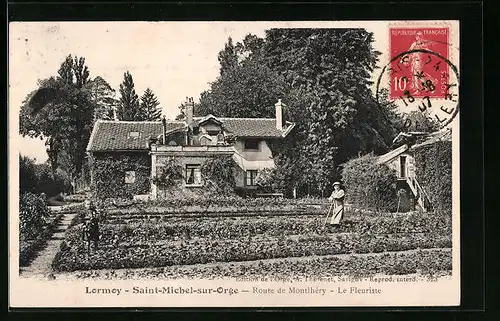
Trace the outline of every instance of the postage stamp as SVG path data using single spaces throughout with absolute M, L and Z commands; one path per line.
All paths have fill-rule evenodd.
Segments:
M 405 114 L 416 113 L 435 124 L 434 129 L 439 130 L 449 127 L 458 114 L 459 108 L 459 72 L 456 59 L 456 45 L 452 42 L 454 29 L 447 24 L 422 24 L 414 23 L 400 24 L 396 23 L 389 26 L 389 50 L 390 54 L 389 63 L 383 67 L 377 82 L 376 96 L 379 104 L 391 103 L 399 107 L 400 111 Z M 399 131 L 418 130 L 415 117 L 405 117 L 403 124 L 393 124 Z M 381 108 L 382 112 L 387 108 Z
M 11 307 L 264 307 L 455 306 L 460 304 L 460 245 L 459 62 L 458 21 L 377 21 L 143 22 L 18 22 L 9 24 L 9 295 Z
M 445 98 L 448 93 L 449 67 L 445 61 L 449 59 L 448 55 L 449 47 L 449 28 L 395 28 L 391 27 L 389 31 L 390 33 L 390 49 L 391 57 L 398 58 L 391 61 L 390 70 L 391 76 L 390 97 L 393 98 L 407 96 L 412 96 L 416 98 L 428 97 L 431 98 Z

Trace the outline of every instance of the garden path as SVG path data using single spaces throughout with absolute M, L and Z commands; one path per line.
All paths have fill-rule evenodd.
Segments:
M 36 257 L 29 266 L 21 268 L 21 277 L 27 277 L 44 278 L 51 277 L 53 271 L 51 265 L 56 254 L 59 250 L 66 231 L 74 217 L 78 214 L 74 213 L 65 213 L 51 238 L 47 242 L 44 248 L 38 253 Z

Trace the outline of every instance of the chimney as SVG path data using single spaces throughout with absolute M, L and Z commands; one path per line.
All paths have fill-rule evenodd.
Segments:
M 167 122 L 165 117 L 164 115 L 162 119 L 163 129 L 163 145 L 166 145 L 166 133 L 167 131 L 166 126 L 166 122 Z
M 185 108 L 186 122 L 189 128 L 193 128 L 193 117 L 194 101 L 192 97 L 191 98 L 187 98 L 185 105 Z
M 281 99 L 278 99 L 278 101 L 275 105 L 276 111 L 276 127 L 278 130 L 282 130 L 283 128 L 283 106 L 285 106 L 281 101 Z

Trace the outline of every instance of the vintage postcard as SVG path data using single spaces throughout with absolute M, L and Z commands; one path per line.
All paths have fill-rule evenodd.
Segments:
M 9 295 L 11 307 L 352 307 L 379 306 L 456 306 L 460 305 L 459 98 L 459 21 L 372 21 L 208 22 L 14 22 L 9 24 Z

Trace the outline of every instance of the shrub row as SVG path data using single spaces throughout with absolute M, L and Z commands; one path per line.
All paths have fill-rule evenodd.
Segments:
M 184 195 L 183 197 L 174 197 L 163 199 L 143 201 L 125 202 L 121 205 L 124 207 L 131 207 L 135 206 L 143 209 L 156 207 L 167 208 L 173 208 L 197 206 L 202 208 L 213 207 L 225 207 L 232 208 L 236 207 L 241 208 L 260 208 L 268 206 L 284 207 L 285 206 L 301 205 L 322 204 L 327 202 L 325 199 L 317 198 L 285 199 L 287 198 L 268 198 L 264 197 L 250 198 L 245 198 L 233 195 L 228 196 L 206 197 L 188 196 Z M 107 206 L 113 207 L 108 201 Z
M 200 239 L 156 245 L 144 244 L 139 244 L 135 242 L 123 243 L 118 246 L 102 246 L 95 252 L 87 253 L 84 242 L 76 238 L 70 247 L 65 243 L 53 261 L 53 269 L 60 271 L 68 271 L 111 268 L 134 268 L 197 264 L 215 262 L 245 261 L 276 258 L 355 253 L 377 253 L 387 251 L 401 251 L 420 248 L 436 248 L 451 247 L 451 237 L 447 235 L 441 235 L 437 233 L 427 234 L 395 235 L 386 235 L 379 237 L 372 235 L 359 235 L 355 234 L 327 236 L 313 235 L 301 237 L 263 238 L 256 241 L 251 238 L 213 240 L 209 239 Z
M 19 230 L 21 239 L 26 240 L 34 240 L 43 232 L 45 225 L 46 219 L 51 215 L 43 197 L 39 195 L 28 192 L 26 193 L 22 193 L 19 200 Z
M 28 242 L 26 241 L 20 241 L 19 258 L 19 263 L 21 267 L 29 265 L 36 256 L 40 250 L 44 247 L 46 243 L 52 236 L 59 223 L 60 223 L 63 216 L 63 214 L 57 214 L 51 222 L 45 226 L 44 230 L 37 237 L 37 238 Z
M 112 279 L 119 278 L 148 279 L 209 279 L 247 277 L 259 277 L 302 278 L 311 277 L 324 278 L 334 276 L 370 276 L 378 274 L 391 275 L 419 274 L 424 276 L 440 274 L 449 275 L 452 269 L 452 253 L 448 250 L 433 250 L 429 251 L 418 251 L 411 253 L 392 253 L 361 256 L 350 256 L 346 258 L 329 257 L 297 260 L 291 259 L 283 259 L 271 262 L 261 261 L 251 264 L 244 263 L 220 264 L 208 266 L 184 267 L 174 266 L 148 269 L 128 270 L 119 274 L 114 271 L 81 271 L 76 276 L 80 278 L 99 278 Z

